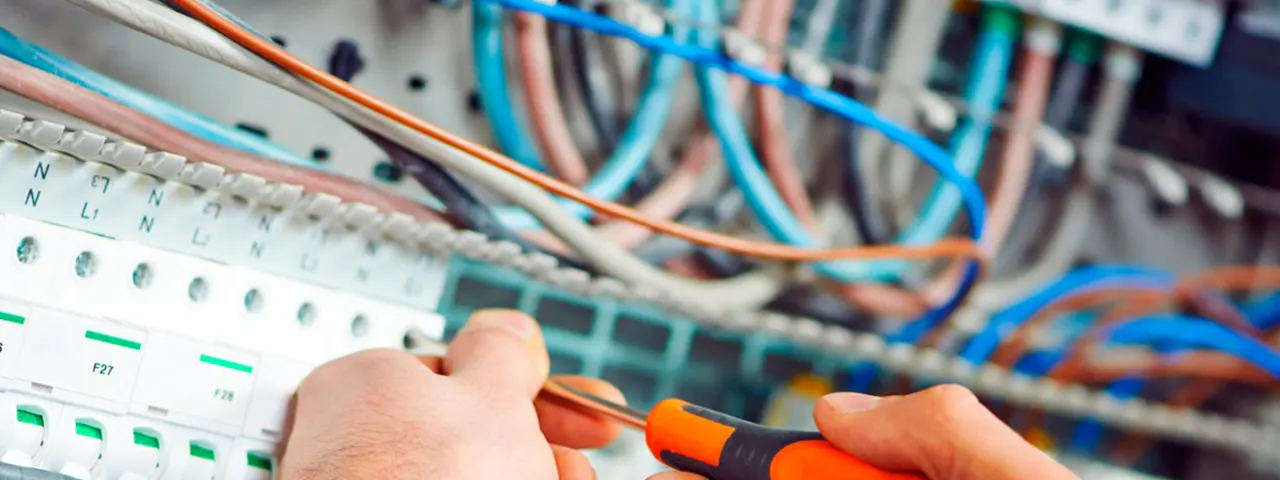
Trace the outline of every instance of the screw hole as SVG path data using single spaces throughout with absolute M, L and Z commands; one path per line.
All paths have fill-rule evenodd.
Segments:
M 473 90 L 467 94 L 467 105 L 470 111 L 474 113 L 481 113 L 484 109 L 482 97 L 478 91 Z
M 263 296 L 259 290 L 255 288 L 247 291 L 243 299 L 244 307 L 247 313 L 255 313 L 260 311 L 263 307 Z
M 415 73 L 410 75 L 407 82 L 408 89 L 415 92 L 419 92 L 425 90 L 428 84 L 427 80 L 424 76 Z
M 406 331 L 402 338 L 402 345 L 405 350 L 410 351 L 415 350 L 418 346 L 418 342 L 414 338 L 410 331 Z
M 202 302 L 207 298 L 208 292 L 208 286 L 206 280 L 201 277 L 194 277 L 188 285 L 188 298 L 193 302 L 198 303 Z
M 150 266 L 146 263 L 140 263 L 135 266 L 131 276 L 132 284 L 139 290 L 148 288 L 151 283 L 151 271 Z
M 353 317 L 351 324 L 351 332 L 353 336 L 359 338 L 368 335 L 371 328 L 368 318 L 365 315 L 361 314 Z
M 319 162 L 323 162 L 329 160 L 331 157 L 331 153 L 329 149 L 321 146 L 318 146 L 312 149 L 311 155 L 312 159 Z
M 316 310 L 313 304 L 307 302 L 300 305 L 296 313 L 296 318 L 299 324 L 305 326 L 309 326 L 314 323 L 316 315 Z
M 375 178 L 390 183 L 396 183 L 402 180 L 403 176 L 403 169 L 398 166 L 386 161 L 381 161 L 374 165 L 374 174 Z
M 36 240 L 32 237 L 28 236 L 21 239 L 18 244 L 16 250 L 16 258 L 19 263 L 25 264 L 29 264 L 33 263 L 37 260 L 39 252 L 39 248 Z
M 84 278 L 88 278 L 96 272 L 97 262 L 95 255 L 89 251 L 84 251 L 77 255 L 75 261 L 74 270 L 77 277 Z
M 270 40 L 275 43 L 279 46 L 283 48 L 287 48 L 288 43 L 286 38 L 280 35 L 270 35 Z

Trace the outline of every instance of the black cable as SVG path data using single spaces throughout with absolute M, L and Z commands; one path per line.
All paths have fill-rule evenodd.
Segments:
M 679 223 L 705 229 L 711 229 L 723 224 L 738 214 L 744 206 L 744 199 L 740 191 L 733 189 L 715 197 L 714 201 L 688 206 L 676 219 Z M 636 250 L 637 256 L 650 263 L 660 265 L 671 259 L 696 252 L 701 247 L 679 238 L 658 234 Z
M 1041 150 L 1036 149 L 1032 176 L 1025 189 L 1022 208 L 1017 213 L 1006 241 L 995 262 L 997 269 L 1004 265 L 1017 263 L 1043 233 L 1032 217 L 1040 217 L 1043 211 L 1043 194 L 1046 186 L 1061 187 L 1069 181 L 1069 171 L 1053 164 Z M 1052 91 L 1043 124 L 1057 131 L 1066 131 L 1077 110 L 1092 69 L 1092 63 L 1073 55 L 1065 60 Z
M 590 121 L 602 145 L 609 146 L 615 145 L 620 135 L 620 125 L 617 105 L 611 101 L 613 97 L 607 94 L 611 89 L 604 69 L 595 67 L 592 63 L 599 60 L 600 52 L 589 47 L 589 43 L 600 45 L 600 41 L 588 42 L 592 33 L 565 24 L 555 23 L 554 28 L 566 34 L 557 34 L 557 38 L 567 38 L 571 54 L 568 59 L 571 64 L 577 91 L 586 107 Z M 583 0 L 565 0 L 565 5 L 573 7 L 583 7 Z
M 447 212 L 464 226 L 491 238 L 513 242 L 526 252 L 548 253 L 501 224 L 490 208 L 480 200 L 460 181 L 437 163 L 358 125 L 348 122 L 355 129 L 384 151 L 392 163 L 410 175 L 445 206 Z M 358 45 L 353 40 L 343 39 L 336 43 L 328 61 L 328 72 L 348 83 L 366 64 L 359 53 Z M 581 262 L 553 254 L 562 266 L 591 271 Z
M 612 151 L 621 136 L 621 130 L 624 126 L 621 109 L 616 103 L 608 77 L 608 71 L 601 64 L 605 64 L 600 48 L 604 48 L 601 38 L 591 32 L 560 23 L 554 23 L 553 38 L 559 42 L 568 42 L 569 51 L 568 60 L 573 82 L 572 89 L 580 96 L 598 140 L 600 151 Z M 627 188 L 624 200 L 636 201 L 644 197 L 660 183 L 664 175 L 654 163 L 646 162 Z M 581 0 L 565 0 L 566 5 L 580 8 L 586 3 Z M 605 3 L 595 3 L 592 7 L 605 7 Z
M 842 193 L 853 214 L 853 220 L 863 244 L 870 245 L 886 244 L 892 241 L 891 227 L 886 216 L 868 190 L 859 165 L 860 137 L 864 129 L 852 124 L 840 132 L 841 144 L 847 151 L 847 161 L 841 163 Z M 873 68 L 879 48 L 889 9 L 888 0 L 866 0 L 856 22 L 851 28 L 858 33 L 858 39 L 849 46 L 852 65 L 864 68 Z
M 847 302 L 827 292 L 810 287 L 792 286 L 783 290 L 775 299 L 765 306 L 765 310 L 810 318 L 826 324 L 842 326 L 858 331 L 867 332 L 875 328 L 875 319 L 866 313 L 858 310 Z

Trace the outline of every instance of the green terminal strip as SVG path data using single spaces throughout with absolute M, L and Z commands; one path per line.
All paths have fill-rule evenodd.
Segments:
M 44 427 L 45 425 L 44 417 L 38 413 L 22 409 L 17 409 L 17 418 L 18 422 L 39 427 Z
M 982 20 L 982 30 L 984 34 L 999 34 L 1016 40 L 1020 32 L 1021 14 L 1019 11 L 1008 5 L 996 4 L 992 4 L 983 9 Z
M 135 445 L 159 450 L 160 443 L 158 437 L 147 434 L 141 431 L 135 430 L 133 434 L 133 441 Z
M 1091 65 L 1095 63 L 1101 55 L 1101 52 L 1104 41 L 1101 37 L 1088 31 L 1072 29 L 1067 37 L 1068 40 L 1066 50 L 1068 58 L 1075 62 L 1085 65 Z
M 200 361 L 204 363 L 234 370 L 246 373 L 253 373 L 253 367 L 249 365 L 236 362 L 220 358 L 202 354 L 200 357 Z
M 102 440 L 103 437 L 101 429 L 92 425 L 80 422 L 76 422 L 75 427 L 75 433 L 78 435 L 99 440 Z
M 141 350 L 142 343 L 90 330 L 86 330 L 85 334 L 85 338 L 91 340 L 109 344 L 133 350 Z
M 19 315 L 6 312 L 0 310 L 0 321 L 5 322 L 12 323 L 20 325 L 25 324 L 25 317 Z
M 215 461 L 215 453 L 213 449 L 205 447 L 195 443 L 191 443 L 190 446 L 189 453 L 191 457 L 198 458 L 210 461 Z
M 263 456 L 252 453 L 247 453 L 247 464 L 251 467 L 262 470 L 271 471 L 272 469 L 272 460 L 268 457 Z

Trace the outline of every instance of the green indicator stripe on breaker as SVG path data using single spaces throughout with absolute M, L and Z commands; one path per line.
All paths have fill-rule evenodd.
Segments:
M 100 440 L 103 438 L 101 429 L 92 425 L 79 422 L 75 423 L 75 432 L 77 435 Z
M 248 453 L 247 456 L 247 464 L 251 467 L 263 470 L 270 471 L 272 470 L 272 462 L 269 457 Z
M 21 409 L 17 409 L 17 418 L 18 422 L 39 427 L 45 427 L 44 417 L 41 414 Z
M 195 443 L 191 443 L 189 453 L 191 457 L 193 457 L 211 461 L 215 461 L 215 452 L 210 448 L 205 447 Z
M 253 373 L 253 367 L 249 365 L 236 362 L 220 358 L 202 354 L 200 357 L 201 362 L 246 373 Z
M 86 339 L 92 340 L 117 346 L 134 350 L 141 350 L 142 343 L 118 337 L 117 337 L 94 331 L 86 330 L 85 335 Z
M 133 434 L 133 441 L 135 445 L 155 449 L 159 449 L 159 440 L 157 437 L 149 435 L 140 431 L 135 430 Z
M 25 317 L 19 315 L 6 312 L 0 311 L 0 321 L 21 325 L 25 323 Z

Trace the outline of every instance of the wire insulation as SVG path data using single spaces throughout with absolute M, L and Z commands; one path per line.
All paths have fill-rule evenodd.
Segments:
M 566 184 L 422 120 L 363 92 L 298 59 L 277 46 L 246 31 L 197 0 L 173 0 L 190 13 L 218 31 L 283 68 L 414 130 L 509 173 L 520 177 L 551 193 L 585 204 L 603 214 L 621 218 L 698 243 L 745 255 L 788 261 L 885 258 L 922 258 L 934 256 L 965 256 L 974 254 L 972 242 L 947 239 L 929 248 L 897 247 L 878 247 L 813 250 L 747 240 L 686 227 L 668 221 L 650 217 L 618 204 L 593 198 Z M 862 122 L 909 146 L 950 180 L 959 183 L 975 223 L 980 225 L 984 217 L 984 201 L 976 185 L 950 166 L 945 152 L 921 137 L 884 120 L 863 106 L 829 91 L 812 88 L 788 77 L 732 62 L 715 52 L 678 43 L 665 37 L 651 37 L 612 20 L 567 7 L 520 0 L 498 0 L 494 2 L 512 8 L 536 12 L 548 17 L 606 33 L 624 36 L 646 47 L 663 51 L 706 65 L 740 74 L 757 83 L 769 83 L 852 120 Z

